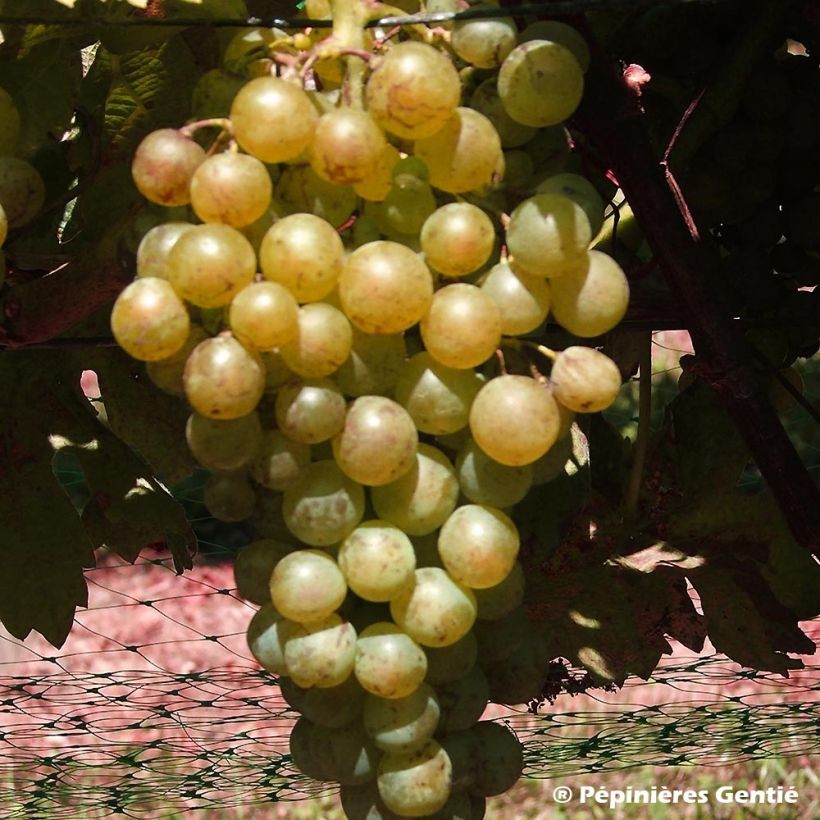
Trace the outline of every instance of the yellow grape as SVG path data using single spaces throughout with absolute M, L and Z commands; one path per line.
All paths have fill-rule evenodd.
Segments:
M 328 688 L 338 686 L 350 677 L 353 670 L 356 651 L 356 632 L 353 626 L 334 613 L 321 619 L 295 624 L 290 628 L 284 650 L 284 658 L 288 674 L 295 684 L 302 687 Z
M 255 349 L 269 351 L 292 340 L 298 332 L 299 324 L 299 306 L 294 297 L 288 289 L 278 283 L 266 281 L 267 282 L 252 282 L 236 294 L 230 304 L 228 315 L 228 322 L 233 333 L 243 344 Z
M 378 622 L 368 626 L 359 633 L 354 671 L 356 677 L 365 690 L 380 697 L 391 699 L 405 697 L 417 689 L 424 679 L 427 667 L 427 661 L 424 651 L 409 635 L 392 622 Z
M 308 96 L 299 85 L 275 77 L 259 77 L 248 82 L 239 92 L 232 103 L 230 115 L 235 137 L 242 148 L 263 162 L 274 163 L 295 159 L 307 149 L 313 137 L 318 118 L 318 114 Z
M 367 108 L 381 127 L 393 134 L 413 141 L 436 133 L 454 113 L 460 97 L 461 85 L 457 71 L 446 54 L 427 44 L 414 41 L 408 41 L 392 46 L 371 74 L 366 85 Z
M 542 384 L 528 376 L 504 375 L 489 381 L 481 390 L 472 404 L 470 416 L 470 429 L 475 442 L 489 457 L 503 464 L 514 466 L 530 464 L 548 451 L 557 438 L 560 425 L 559 410 L 551 392 Z
M 276 221 L 266 233 L 260 247 L 260 263 L 262 271 L 267 279 L 285 286 L 299 302 L 315 302 L 329 295 L 335 287 L 341 270 L 344 248 L 341 238 L 331 224 L 324 219 L 309 213 L 297 213 Z
M 490 183 L 502 157 L 501 143 L 498 134 L 490 121 L 482 114 L 469 108 L 456 108 L 451 118 L 433 135 L 417 141 L 414 147 L 414 154 L 427 165 L 430 173 L 430 182 L 433 186 L 449 193 L 460 193 L 473 190 Z
M 546 193 L 558 194 L 568 197 L 582 207 L 588 218 L 593 238 L 597 236 L 603 226 L 605 209 L 603 199 L 595 186 L 584 177 L 573 173 L 563 172 L 548 177 L 540 182 L 535 190 L 535 194 Z
M 354 400 L 348 408 L 343 429 L 333 438 L 333 454 L 341 470 L 357 482 L 370 486 L 382 485 L 393 481 L 409 471 L 415 463 L 418 434 L 412 419 L 404 408 L 393 400 L 379 396 L 363 396 Z
M 178 239 L 186 232 L 195 226 L 191 223 L 185 222 L 167 222 L 154 227 L 147 232 L 140 242 L 137 250 L 136 271 L 137 277 L 156 277 L 168 280 L 168 257 L 171 249 Z
M 483 210 L 468 202 L 445 204 L 427 218 L 421 229 L 420 239 L 426 262 L 429 266 L 445 276 L 454 277 L 464 276 L 481 268 L 490 257 L 495 243 L 495 231 L 492 223 Z
M 237 229 L 221 224 L 204 224 L 195 226 L 179 237 L 168 254 L 168 279 L 181 298 L 203 308 L 214 308 L 229 304 L 235 295 L 252 281 L 256 270 L 256 257 L 250 242 Z
M 385 753 L 379 762 L 377 782 L 380 795 L 388 809 L 404 817 L 419 817 L 433 814 L 442 808 L 450 796 L 452 772 L 452 765 L 448 755 L 439 743 L 429 739 L 423 746 L 408 752 Z
M 197 169 L 191 178 L 190 189 L 191 206 L 196 214 L 203 222 L 221 223 L 237 227 L 247 226 L 263 216 L 271 201 L 272 183 L 268 172 L 263 163 L 256 158 L 247 154 L 225 152 L 207 158 Z
M 621 374 L 616 364 L 606 355 L 592 348 L 580 346 L 572 346 L 559 353 L 552 367 L 550 378 L 555 399 L 569 409 L 584 413 L 598 412 L 610 406 L 616 399 L 621 387 Z
M 501 312 L 502 334 L 512 336 L 530 333 L 540 326 L 546 319 L 550 309 L 551 295 L 550 284 L 542 278 L 514 271 L 506 261 L 494 266 L 483 279 L 480 286 L 481 290 L 493 299 Z
M 316 549 L 305 549 L 295 551 L 281 558 L 274 568 L 270 581 L 271 598 L 275 607 L 285 618 L 298 623 L 306 623 L 324 620 L 340 606 L 347 593 L 347 585 L 335 560 L 324 551 Z
M 421 321 L 421 336 L 428 353 L 437 361 L 448 367 L 459 369 L 473 368 L 487 360 L 495 352 L 501 340 L 501 314 L 495 302 L 479 288 L 471 284 L 459 283 L 447 286 L 436 292 L 428 311 Z
M 350 323 L 343 313 L 331 305 L 323 302 L 315 302 L 302 306 L 299 311 L 298 330 L 295 338 L 280 347 L 279 352 L 287 367 L 296 374 L 304 378 L 320 378 L 330 374 L 337 370 L 350 354 L 352 343 L 352 329 Z
M 378 748 L 386 752 L 408 752 L 422 745 L 434 735 L 439 721 L 440 711 L 437 694 L 428 683 L 422 683 L 414 692 L 404 698 L 386 699 L 370 694 L 366 695 L 362 715 L 365 731 L 373 740 Z
M 182 348 L 189 336 L 190 326 L 189 314 L 184 304 L 167 281 L 153 277 L 144 277 L 134 281 L 121 292 L 114 304 L 110 320 L 112 332 L 118 344 L 132 357 L 145 361 L 154 361 L 168 358 Z
M 587 72 L 590 62 L 590 55 L 589 48 L 583 36 L 574 27 L 557 20 L 539 20 L 530 24 L 520 33 L 519 40 L 522 43 L 534 40 L 549 40 L 562 45 L 570 51 L 578 62 L 583 72 Z
M 309 155 L 311 165 L 320 177 L 337 184 L 350 184 L 362 182 L 375 171 L 386 149 L 387 143 L 382 131 L 368 112 L 350 108 L 337 108 L 321 116 L 317 124 Z
M 276 423 L 281 431 L 287 436 L 297 442 L 302 442 L 309 445 L 329 440 L 345 426 L 346 404 L 344 397 L 336 384 L 328 379 L 314 379 L 310 380 L 291 382 L 281 387 L 277 393 L 275 408 Z
M 247 642 L 251 653 L 264 669 L 274 674 L 280 675 L 287 674 L 284 656 L 284 650 L 291 624 L 276 610 L 272 603 L 268 601 L 258 610 L 251 620 L 247 630 Z
M 390 143 L 386 143 L 374 166 L 367 175 L 353 186 L 357 195 L 366 200 L 376 202 L 384 200 L 392 188 L 393 180 L 393 169 L 400 158 L 400 152 Z
M 402 332 L 417 323 L 427 311 L 433 296 L 433 279 L 427 267 L 412 250 L 395 242 L 387 241 L 375 241 L 358 248 L 345 261 L 339 281 L 338 290 L 342 308 L 353 324 L 369 334 L 393 334 Z
M 452 48 L 461 59 L 479 68 L 496 68 L 515 46 L 517 39 L 517 29 L 513 20 L 508 17 L 456 21 L 453 25 L 450 42 Z M 478 4 L 472 8 L 486 8 L 496 4 Z
M 187 205 L 190 200 L 190 182 L 194 173 L 206 158 L 205 152 L 201 146 L 175 129 L 166 128 L 153 131 L 145 137 L 139 145 L 132 161 L 132 176 L 137 188 L 143 196 L 155 203 L 167 206 Z
M 191 352 L 184 371 L 184 384 L 187 400 L 198 413 L 211 419 L 232 419 L 247 415 L 255 409 L 264 391 L 264 369 L 258 356 L 248 350 L 228 333 L 203 341 Z

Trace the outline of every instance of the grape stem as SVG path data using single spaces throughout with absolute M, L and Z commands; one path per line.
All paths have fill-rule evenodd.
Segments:
M 230 118 L 209 118 L 193 122 L 179 129 L 179 133 L 186 137 L 190 138 L 199 130 L 205 128 L 219 128 L 224 132 L 232 133 L 232 124 Z
M 640 494 L 643 480 L 643 476 L 649 441 L 651 413 L 652 385 L 652 333 L 648 332 L 642 335 L 639 357 L 639 399 L 637 435 L 633 450 L 633 456 L 627 489 L 624 502 L 624 511 L 627 518 L 634 519 L 638 514 Z
M 343 90 L 343 97 L 348 105 L 360 111 L 363 107 L 364 75 L 366 64 L 359 56 L 365 52 L 364 28 L 369 16 L 369 10 L 364 0 L 331 0 L 331 7 L 333 22 L 332 49 L 336 55 L 344 55 L 345 69 L 345 78 Z
M 811 478 L 780 422 L 739 328 L 720 314 L 720 300 L 714 292 L 714 273 L 720 262 L 718 252 L 705 238 L 698 242 L 686 223 L 661 166 L 649 139 L 639 98 L 609 62 L 582 19 L 576 21 L 590 44 L 593 57 L 587 77 L 584 99 L 575 119 L 616 175 L 682 313 L 698 357 L 692 369 L 714 389 L 722 405 L 743 436 L 757 466 L 768 485 L 797 543 L 820 556 L 820 491 Z

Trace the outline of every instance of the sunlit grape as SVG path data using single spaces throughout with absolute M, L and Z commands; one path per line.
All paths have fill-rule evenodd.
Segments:
M 168 222 L 159 224 L 148 231 L 140 242 L 137 251 L 136 273 L 138 277 L 155 277 L 168 279 L 168 256 L 172 247 L 183 234 L 195 226 L 191 223 L 185 222 Z
M 280 355 L 289 369 L 301 377 L 311 379 L 320 378 L 331 374 L 348 358 L 352 345 L 352 329 L 350 323 L 343 313 L 331 305 L 323 302 L 314 302 L 301 307 L 299 311 L 298 324 L 299 328 L 296 337 L 279 348 Z
M 401 816 L 419 817 L 432 814 L 443 807 L 450 795 L 452 767 L 449 757 L 443 748 L 434 740 L 428 740 L 424 745 L 409 752 L 399 753 L 386 753 L 379 763 L 377 780 L 379 792 L 387 807 Z
M 272 183 L 267 170 L 260 160 L 247 154 L 225 152 L 207 158 L 196 170 L 191 179 L 190 186 L 191 207 L 202 222 L 222 223 L 236 227 L 249 225 L 261 217 L 269 206 L 272 194 Z
M 331 614 L 323 618 L 306 623 L 295 624 L 290 628 L 284 650 L 284 658 L 288 674 L 297 685 L 304 687 L 317 687 L 322 688 L 338 686 L 350 676 L 353 670 L 356 648 L 356 632 L 352 625 L 337 614 Z
M 499 66 L 516 44 L 517 36 L 517 29 L 512 18 L 493 18 L 456 21 L 453 25 L 450 42 L 453 49 L 459 57 L 479 68 L 493 68 Z M 477 4 L 471 8 L 487 8 L 492 6 L 488 4 Z
M 532 463 L 549 449 L 558 437 L 560 417 L 556 402 L 549 390 L 536 380 L 525 376 L 505 375 L 488 382 L 480 391 L 473 403 L 470 414 L 470 427 L 474 440 L 487 455 L 502 464 L 518 466 Z
M 619 393 L 621 385 L 621 374 L 616 364 L 606 355 L 592 348 L 577 346 L 572 346 L 561 352 L 553 363 L 550 379 L 555 399 L 566 407 L 577 412 L 588 413 L 597 412 L 611 405 Z
M 299 307 L 293 295 L 283 286 L 275 282 L 253 282 L 236 294 L 231 303 L 228 314 L 228 322 L 233 333 L 242 343 L 258 350 L 270 350 L 286 343 L 293 339 L 298 331 Z
M 272 603 L 268 602 L 257 612 L 251 620 L 247 630 L 247 640 L 248 646 L 255 659 L 269 672 L 280 675 L 286 673 L 286 667 L 284 657 L 284 649 L 288 634 L 290 624 L 275 608 Z
M 182 348 L 189 336 L 190 326 L 189 314 L 184 305 L 167 281 L 153 277 L 144 277 L 134 281 L 121 292 L 114 304 L 110 321 L 112 332 L 118 344 L 132 357 L 145 361 L 154 361 L 168 358 Z
M 294 441 L 313 444 L 328 440 L 338 433 L 344 426 L 346 411 L 346 403 L 343 395 L 334 382 L 328 379 L 315 379 L 313 380 L 291 382 L 281 387 L 277 394 L 275 406 L 276 421 L 280 430 Z
M 295 551 L 284 557 L 276 565 L 270 580 L 271 597 L 275 607 L 285 618 L 300 623 L 306 623 L 325 619 L 339 607 L 347 592 L 347 586 L 338 565 L 331 556 L 321 550 L 312 549 Z
M 186 205 L 190 200 L 189 186 L 193 174 L 206 158 L 205 152 L 201 146 L 175 129 L 166 128 L 153 131 L 144 138 L 138 147 L 133 159 L 131 169 L 134 181 L 141 194 L 151 201 L 166 206 Z
M 373 173 L 386 149 L 387 144 L 383 133 L 369 112 L 346 107 L 333 110 L 321 116 L 317 124 L 310 150 L 310 163 L 319 176 L 337 184 L 351 184 L 361 182 Z
M 449 203 L 437 209 L 423 224 L 420 236 L 422 248 L 428 265 L 445 276 L 460 277 L 478 270 L 489 258 L 495 242 L 495 232 L 489 217 L 479 208 L 469 203 Z
M 399 698 L 407 696 L 417 689 L 422 682 L 426 673 L 427 661 L 423 650 L 407 633 L 394 623 L 378 622 L 367 627 L 359 633 L 354 671 L 359 682 L 368 691 L 382 698 Z
M 354 184 L 356 194 L 366 200 L 376 202 L 383 201 L 392 188 L 393 180 L 393 169 L 400 158 L 399 150 L 388 143 L 386 143 L 374 166 L 362 180 Z
M 595 186 L 584 177 L 573 173 L 564 172 L 552 175 L 541 181 L 535 189 L 535 193 L 559 194 L 568 197 L 582 207 L 588 218 L 593 238 L 599 234 L 604 221 L 604 201 Z
M 530 333 L 538 328 L 546 319 L 550 308 L 551 298 L 550 283 L 539 277 L 514 272 L 506 261 L 494 266 L 483 279 L 480 286 L 482 291 L 491 297 L 498 307 L 501 314 L 502 334 L 512 336 Z

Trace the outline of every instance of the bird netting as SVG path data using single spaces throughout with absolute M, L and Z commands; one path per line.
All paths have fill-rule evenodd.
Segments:
M 0 781 L 3 787 L 2 814 L 6 817 L 50 817 L 103 816 L 157 817 L 169 812 L 305 799 L 329 790 L 297 772 L 288 753 L 288 735 L 296 715 L 283 700 L 275 677 L 259 669 L 245 646 L 245 630 L 252 608 L 234 593 L 231 562 L 212 554 L 181 578 L 174 574 L 171 559 L 159 553 L 130 565 L 109 557 L 87 573 L 90 596 L 88 609 L 78 612 L 76 626 L 60 652 L 31 637 L 24 644 L 5 635 L 0 643 Z M 754 758 L 812 756 L 820 750 L 820 664 L 810 664 L 786 678 L 742 668 L 710 650 L 696 656 L 678 645 L 648 681 L 630 680 L 618 691 L 595 689 L 570 696 L 579 674 L 554 663 L 557 699 L 536 709 L 490 706 L 485 716 L 508 721 L 525 745 L 526 776 L 548 778 L 647 765 L 723 766 Z M 820 622 L 803 625 L 810 635 L 820 636 Z

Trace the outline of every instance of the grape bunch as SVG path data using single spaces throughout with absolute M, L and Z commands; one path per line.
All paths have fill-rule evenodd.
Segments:
M 19 147 L 21 128 L 20 114 L 14 100 L 9 93 L 0 86 L 0 285 L 5 277 L 5 256 L 2 250 L 10 229 L 20 228 L 34 220 L 44 206 L 46 190 L 44 182 L 39 172 L 27 161 L 15 155 Z
M 191 405 L 186 437 L 195 459 L 212 473 L 205 488 L 205 505 L 221 521 L 253 520 L 260 537 L 239 553 L 235 570 L 239 593 L 259 607 L 248 628 L 249 649 L 264 668 L 279 677 L 283 696 L 300 715 L 289 741 L 294 764 L 312 778 L 340 783 L 343 807 L 350 818 L 408 817 L 481 818 L 486 798 L 511 788 L 523 771 L 522 747 L 510 729 L 481 717 L 488 702 L 518 703 L 539 695 L 549 657 L 523 608 L 524 578 L 512 509 L 537 485 L 561 473 L 569 455 L 574 414 L 600 411 L 613 402 L 621 385 L 619 369 L 604 353 L 579 343 L 555 352 L 528 339 L 550 316 L 576 337 L 594 339 L 616 326 L 630 297 L 625 274 L 611 257 L 591 247 L 603 223 L 604 201 L 593 183 L 565 167 L 571 157 L 563 124 L 581 100 L 587 47 L 576 31 L 544 20 L 520 32 L 509 18 L 460 22 L 451 28 L 380 39 L 362 28 L 368 6 L 341 2 L 328 9 L 315 2 L 306 9 L 314 16 L 333 12 L 333 33 L 242 32 L 227 48 L 231 64 L 253 44 L 250 77 L 232 97 L 227 116 L 148 134 L 133 158 L 133 177 L 142 194 L 174 215 L 147 231 L 137 250 L 137 276 L 114 304 L 110 323 L 119 345 L 146 365 L 151 381 Z M 458 69 L 466 63 L 484 72 L 476 88 L 464 88 Z M 211 126 L 220 133 L 207 150 L 198 139 Z

